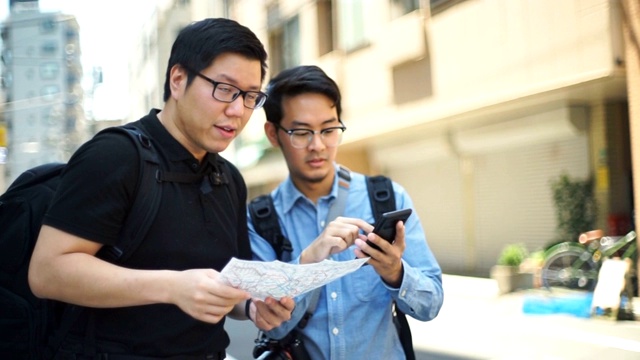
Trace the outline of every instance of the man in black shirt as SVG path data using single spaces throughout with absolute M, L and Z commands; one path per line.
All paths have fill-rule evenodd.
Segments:
M 260 90 L 266 71 L 266 52 L 257 37 L 247 28 L 227 19 L 207 19 L 191 24 L 182 30 L 173 45 L 166 73 L 163 110 L 153 109 L 149 114 L 133 124 L 149 138 L 159 156 L 161 172 L 201 175 L 203 180 L 191 183 L 162 182 L 162 195 L 158 212 L 141 244 L 121 267 L 95 256 L 103 246 L 115 245 L 136 194 L 141 165 L 136 146 L 127 136 L 115 133 L 100 134 L 82 146 L 72 157 L 64 173 L 60 187 L 46 216 L 33 254 L 29 271 L 30 286 L 37 296 L 54 299 L 88 308 L 74 326 L 58 354 L 58 358 L 70 358 L 75 354 L 87 353 L 87 344 L 95 342 L 96 353 L 117 359 L 189 358 L 223 359 L 230 340 L 223 327 L 226 314 L 238 319 L 246 319 L 245 312 L 258 328 L 269 330 L 289 318 L 294 305 L 291 298 L 251 300 L 248 293 L 226 285 L 220 278 L 219 272 L 232 257 L 251 259 L 246 220 L 246 186 L 238 170 L 219 155 L 245 126 L 254 110 L 262 106 L 266 97 Z M 231 184 L 211 184 L 211 172 L 221 173 Z M 155 183 L 140 186 L 161 186 Z

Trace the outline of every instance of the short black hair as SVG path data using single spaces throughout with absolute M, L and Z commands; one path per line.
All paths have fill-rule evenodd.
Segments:
M 181 30 L 173 44 L 166 71 L 163 101 L 167 101 L 171 94 L 169 83 L 169 78 L 172 67 L 178 64 L 188 69 L 198 72 L 209 66 L 220 55 L 226 53 L 234 53 L 252 60 L 259 60 L 261 64 L 261 82 L 265 78 L 267 66 L 267 54 L 262 43 L 250 29 L 233 20 L 222 18 L 209 18 L 189 24 Z M 189 72 L 187 86 L 189 86 L 196 75 Z
M 339 88 L 335 81 L 328 76 L 322 69 L 317 66 L 311 65 L 305 65 L 287 69 L 279 73 L 276 77 L 272 78 L 267 86 L 266 91 L 268 97 L 264 106 L 267 121 L 280 125 L 283 115 L 283 111 L 282 102 L 285 98 L 307 93 L 315 93 L 327 96 L 333 103 L 336 108 L 338 117 L 341 115 L 341 96 Z

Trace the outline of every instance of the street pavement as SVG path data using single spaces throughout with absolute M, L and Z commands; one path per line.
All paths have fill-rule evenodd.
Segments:
M 523 312 L 523 304 L 544 295 L 542 290 L 525 290 L 499 296 L 496 283 L 493 279 L 443 275 L 445 298 L 443 307 L 437 318 L 429 322 L 421 322 L 409 318 L 417 360 L 512 360 L 573 360 L 609 358 L 613 360 L 640 359 L 640 321 L 618 321 L 602 318 L 587 318 L 566 314 L 532 314 Z M 252 324 L 228 319 L 226 327 L 230 334 L 231 344 L 227 351 L 229 360 L 250 360 L 256 331 Z M 640 300 L 634 297 L 634 308 L 637 314 L 640 309 Z

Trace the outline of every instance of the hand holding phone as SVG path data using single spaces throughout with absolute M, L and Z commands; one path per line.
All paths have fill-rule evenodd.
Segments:
M 403 209 L 384 213 L 377 219 L 372 232 L 391 243 L 393 242 L 396 236 L 396 226 L 397 222 L 401 221 L 405 222 L 412 213 L 412 209 L 408 208 L 407 209 Z M 367 240 L 367 244 L 376 249 L 381 250 L 378 246 Z

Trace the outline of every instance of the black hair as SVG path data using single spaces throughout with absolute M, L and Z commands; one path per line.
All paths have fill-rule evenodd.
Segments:
M 338 117 L 341 115 L 341 95 L 337 83 L 327 75 L 319 66 L 308 65 L 306 66 L 299 66 L 282 71 L 275 77 L 271 79 L 266 89 L 268 96 L 264 106 L 267 121 L 280 125 L 283 115 L 283 111 L 282 102 L 284 98 L 298 95 L 306 93 L 315 93 L 327 96 L 333 103 L 336 108 Z
M 262 43 L 250 29 L 232 20 L 224 18 L 208 18 L 188 25 L 181 30 L 173 44 L 166 72 L 163 98 L 166 103 L 171 94 L 169 82 L 169 78 L 172 67 L 178 64 L 188 69 L 198 72 L 209 66 L 220 55 L 226 53 L 235 53 L 252 60 L 259 60 L 261 64 L 261 81 L 263 81 L 266 73 L 267 63 L 266 65 L 267 54 Z M 189 71 L 187 87 L 190 85 L 196 75 Z

